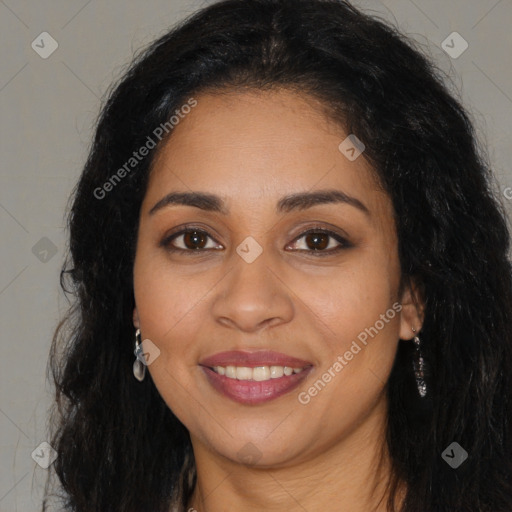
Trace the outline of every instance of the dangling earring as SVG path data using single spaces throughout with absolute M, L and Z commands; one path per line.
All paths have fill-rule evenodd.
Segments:
M 413 365 L 416 381 L 417 386 L 419 393 L 422 398 L 426 396 L 427 391 L 427 387 L 424 379 L 425 377 L 425 363 L 421 353 L 420 346 L 420 341 L 419 336 L 415 335 L 413 340 L 416 346 L 415 355 L 413 361 Z M 412 328 L 413 333 L 416 333 L 416 329 Z
M 141 360 L 143 356 L 143 351 L 141 342 L 141 338 L 140 329 L 137 329 L 135 335 L 135 347 L 134 354 L 136 358 L 133 364 L 133 373 L 136 379 L 140 382 L 144 381 L 146 370 L 146 365 L 143 364 Z

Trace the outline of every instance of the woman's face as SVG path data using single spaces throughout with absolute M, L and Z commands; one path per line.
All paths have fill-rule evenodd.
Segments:
M 194 446 L 235 461 L 275 467 L 312 458 L 357 434 L 376 432 L 385 423 L 386 409 L 385 386 L 392 366 L 399 338 L 411 339 L 413 327 L 421 327 L 407 289 L 399 296 L 400 272 L 392 205 L 388 196 L 379 188 L 366 161 L 344 141 L 349 134 L 325 117 L 313 99 L 283 90 L 271 93 L 198 94 L 197 105 L 179 123 L 154 162 L 141 212 L 134 272 L 134 326 L 140 326 L 146 352 L 153 353 L 148 370 L 162 398 L 190 432 Z

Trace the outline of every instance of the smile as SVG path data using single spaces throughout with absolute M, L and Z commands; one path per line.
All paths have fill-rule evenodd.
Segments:
M 287 366 L 262 366 L 251 368 L 252 367 L 228 366 L 216 366 L 211 369 L 220 375 L 226 376 L 227 378 L 241 380 L 265 381 L 291 375 L 295 373 L 299 373 L 303 371 L 305 367 L 298 368 L 294 368 Z
M 236 402 L 248 405 L 254 405 L 270 401 L 290 392 L 300 384 L 307 376 L 313 367 L 312 363 L 275 352 L 267 351 L 252 352 L 232 351 L 218 354 L 201 361 L 200 365 L 212 387 L 222 395 Z

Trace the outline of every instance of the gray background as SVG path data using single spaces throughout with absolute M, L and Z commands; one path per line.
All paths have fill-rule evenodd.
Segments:
M 0 35 L 2 50 L 0 84 L 1 138 L 0 212 L 1 242 L 0 294 L 2 350 L 0 360 L 0 511 L 35 512 L 39 510 L 46 473 L 30 456 L 35 448 L 46 439 L 47 410 L 51 403 L 51 387 L 45 376 L 47 357 L 54 329 L 67 306 L 57 282 L 66 247 L 64 220 L 68 197 L 84 163 L 101 100 L 110 83 L 118 77 L 136 50 L 149 43 L 176 22 L 210 1 L 154 0 L 135 2 L 87 0 L 0 0 Z M 472 113 L 479 136 L 485 145 L 498 180 L 496 185 L 510 218 L 512 212 L 512 193 L 503 193 L 512 183 L 511 159 L 512 75 L 511 57 L 512 49 L 512 0 L 357 0 L 354 4 L 384 17 L 414 38 L 450 77 L 453 89 Z M 453 31 L 460 33 L 470 46 L 457 58 L 451 58 L 440 45 Z M 45 60 L 30 45 L 45 30 L 58 42 L 58 49 Z

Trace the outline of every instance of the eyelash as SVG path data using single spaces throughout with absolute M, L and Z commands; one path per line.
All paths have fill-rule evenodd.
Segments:
M 301 249 L 296 250 L 300 252 L 306 252 L 315 257 L 321 257 L 335 254 L 344 249 L 352 247 L 350 242 L 335 232 L 320 227 L 316 228 L 314 227 L 307 230 L 294 239 L 292 243 L 296 242 L 301 239 L 310 234 L 325 234 L 337 241 L 340 245 L 336 248 L 327 250 Z M 210 236 L 208 232 L 201 228 L 193 226 L 186 226 L 185 228 L 164 238 L 159 245 L 165 248 L 168 252 L 175 253 L 190 253 L 190 255 L 202 255 L 205 251 L 218 250 L 220 249 L 184 249 L 171 246 L 172 241 L 179 237 L 188 233 L 196 232 L 209 238 L 215 242 L 218 243 L 214 238 Z

